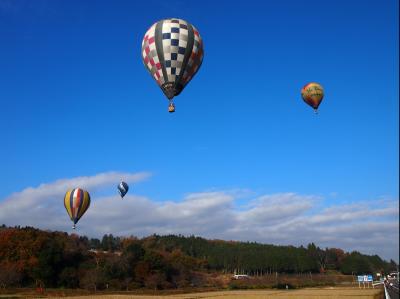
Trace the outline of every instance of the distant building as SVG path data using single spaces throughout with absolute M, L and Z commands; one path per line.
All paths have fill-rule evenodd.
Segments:
M 120 251 L 115 251 L 113 252 L 100 250 L 93 249 L 89 249 L 91 250 L 87 250 L 90 252 L 96 254 L 96 255 L 101 253 L 106 254 L 112 254 L 120 256 L 122 255 L 122 252 Z
M 237 279 L 248 279 L 251 277 L 248 275 L 243 275 L 245 274 L 239 275 L 240 274 L 236 274 L 232 276 L 234 277 L 232 278 Z

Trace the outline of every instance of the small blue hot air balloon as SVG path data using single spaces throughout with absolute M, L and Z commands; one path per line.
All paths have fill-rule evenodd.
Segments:
M 121 181 L 121 182 L 118 186 L 118 191 L 122 199 L 125 195 L 126 195 L 129 189 L 129 187 L 127 183 L 123 181 Z

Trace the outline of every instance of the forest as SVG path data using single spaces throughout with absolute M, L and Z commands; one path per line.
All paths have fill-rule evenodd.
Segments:
M 205 286 L 210 283 L 206 275 L 243 274 L 258 277 L 279 273 L 292 274 L 323 274 L 332 271 L 343 274 L 388 273 L 396 268 L 396 262 L 383 260 L 377 255 L 366 255 L 356 251 L 346 252 L 338 248 L 320 248 L 312 243 L 305 247 L 279 246 L 248 242 L 212 240 L 194 236 L 170 235 L 153 235 L 143 238 L 131 237 L 119 237 L 108 234 L 99 239 L 62 232 L 43 231 L 32 227 L 8 227 L 3 224 L 0 228 L 0 287 L 34 287 L 38 285 L 55 288 L 71 288 L 129 290 L 142 288 L 147 289 L 168 289 Z

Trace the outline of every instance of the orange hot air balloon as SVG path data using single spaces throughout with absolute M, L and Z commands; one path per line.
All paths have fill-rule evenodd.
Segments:
M 305 102 L 314 109 L 315 113 L 319 113 L 318 112 L 317 110 L 324 96 L 324 92 L 323 87 L 319 84 L 315 82 L 312 82 L 307 84 L 303 87 L 301 91 L 301 95 L 304 101 Z

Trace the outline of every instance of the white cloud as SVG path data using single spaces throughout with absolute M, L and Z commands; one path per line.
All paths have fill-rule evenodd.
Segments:
M 264 243 L 300 246 L 313 242 L 321 247 L 337 247 L 348 251 L 357 250 L 367 254 L 377 254 L 386 259 L 392 258 L 398 261 L 399 210 L 398 201 L 389 200 L 364 202 L 359 204 L 338 204 L 324 209 L 324 199 L 317 196 L 303 195 L 292 193 L 282 193 L 262 196 L 249 200 L 243 205 L 243 195 L 254 196 L 250 190 L 213 191 L 187 194 L 182 200 L 158 202 L 145 197 L 135 195 L 132 191 L 121 200 L 117 194 L 113 196 L 96 196 L 96 190 L 113 186 L 123 177 L 128 183 L 138 182 L 149 177 L 149 173 L 126 173 L 108 172 L 93 176 L 59 180 L 48 184 L 43 184 L 35 188 L 29 188 L 11 195 L 0 203 L 0 224 L 13 225 L 26 225 L 53 230 L 72 231 L 68 216 L 64 210 L 62 199 L 67 188 L 80 187 L 93 191 L 91 207 L 78 224 L 78 233 L 98 238 L 107 233 L 122 236 L 133 235 L 141 237 L 155 233 L 160 234 L 171 234 L 196 235 L 208 238 L 216 238 L 228 240 L 256 241 Z M 240 207 L 235 204 L 235 200 L 242 201 Z
M 61 179 L 51 183 L 46 184 L 42 184 L 35 188 L 29 187 L 19 192 L 14 193 L 4 200 L 0 202 L 0 223 L 13 225 L 32 226 L 49 229 L 66 229 L 65 224 L 65 214 L 63 203 L 63 198 L 67 190 L 73 188 L 82 188 L 92 193 L 108 186 L 116 186 L 122 177 L 127 183 L 134 183 L 145 179 L 151 175 L 148 173 L 133 173 L 107 172 L 92 176 L 78 177 L 70 179 Z

